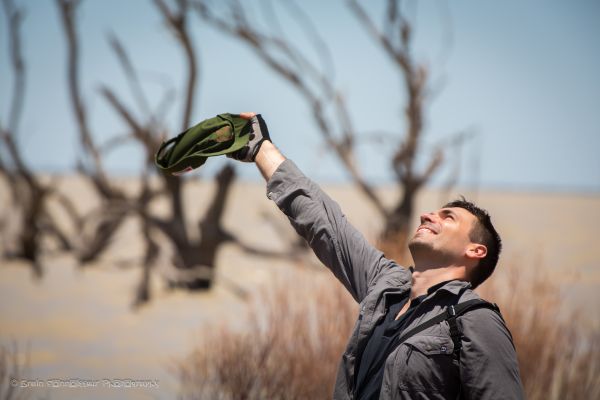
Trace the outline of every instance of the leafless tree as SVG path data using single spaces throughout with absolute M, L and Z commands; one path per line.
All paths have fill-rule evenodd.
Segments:
M 273 32 L 262 30 L 256 20 L 248 15 L 247 7 L 235 0 L 219 3 L 220 9 L 215 12 L 215 3 L 208 0 L 196 0 L 194 8 L 201 19 L 219 30 L 247 44 L 264 63 L 294 88 L 309 105 L 314 120 L 325 142 L 326 148 L 330 149 L 346 170 L 352 181 L 374 207 L 386 223 L 380 237 L 380 245 L 389 256 L 399 259 L 404 258 L 408 231 L 414 212 L 415 201 L 417 194 L 439 169 L 444 160 L 444 146 L 441 142 L 429 153 L 423 146 L 424 119 L 429 91 L 429 75 L 427 67 L 416 60 L 412 52 L 413 30 L 411 23 L 402 12 L 400 0 L 388 0 L 383 27 L 377 26 L 367 11 L 355 0 L 347 0 L 348 7 L 397 68 L 405 89 L 406 103 L 404 110 L 406 125 L 400 133 L 393 134 L 395 138 L 395 150 L 390 162 L 399 194 L 397 201 L 390 207 L 385 204 L 372 185 L 365 178 L 356 160 L 356 148 L 360 133 L 356 130 L 345 97 L 335 85 L 328 68 L 330 56 L 326 46 L 309 19 L 293 1 L 281 2 L 283 6 L 292 8 L 292 12 L 321 55 L 316 63 L 291 40 L 287 38 L 284 30 Z M 269 26 L 280 26 L 272 6 L 269 10 Z M 467 135 L 460 133 L 451 142 L 458 146 Z M 418 157 L 429 156 L 424 168 L 418 168 Z
M 167 174 L 159 174 L 158 184 L 152 184 L 150 177 L 155 173 L 154 155 L 161 143 L 169 134 L 158 112 L 152 112 L 134 66 L 124 46 L 115 35 L 109 35 L 109 42 L 125 74 L 137 105 L 146 116 L 141 120 L 134 113 L 107 84 L 101 86 L 100 93 L 128 128 L 127 135 L 114 137 L 104 146 L 97 146 L 87 119 L 87 113 L 80 85 L 80 63 L 79 38 L 76 22 L 76 13 L 80 0 L 56 0 L 61 16 L 68 48 L 68 83 L 71 102 L 77 124 L 84 157 L 79 163 L 79 171 L 90 180 L 102 202 L 100 210 L 94 213 L 99 219 L 84 250 L 80 254 L 80 261 L 85 262 L 93 260 L 103 252 L 122 223 L 129 216 L 137 216 L 141 222 L 141 234 L 146 244 L 143 268 L 135 304 L 141 304 L 149 298 L 149 283 L 150 271 L 160 251 L 154 236 L 158 233 L 169 239 L 175 250 L 174 267 L 166 278 L 170 285 L 195 289 L 209 288 L 213 280 L 217 252 L 225 242 L 234 242 L 250 253 L 272 256 L 282 255 L 247 246 L 223 228 L 222 221 L 230 187 L 235 178 L 235 170 L 229 165 L 225 165 L 215 176 L 216 187 L 207 211 L 197 224 L 198 240 L 189 234 L 186 227 L 188 219 L 183 199 L 184 179 Z M 197 91 L 198 73 L 198 58 L 189 33 L 189 1 L 177 0 L 173 6 L 163 0 L 154 0 L 154 4 L 183 51 L 187 72 L 184 86 L 185 98 L 181 116 L 180 129 L 185 131 L 190 125 Z M 141 190 L 135 195 L 128 195 L 111 183 L 103 167 L 103 151 L 111 149 L 127 141 L 132 141 L 140 146 L 145 157 L 141 177 Z M 166 196 L 169 202 L 170 214 L 166 217 L 158 217 L 150 211 L 150 203 L 161 196 Z M 163 99 L 171 100 L 172 92 L 167 90 Z M 236 293 L 244 293 L 240 288 L 233 287 Z
M 16 6 L 12 0 L 2 0 L 2 7 L 7 20 L 11 67 L 14 79 L 10 107 L 6 124 L 0 121 L 0 139 L 6 146 L 6 154 L 0 154 L 0 176 L 4 177 L 10 188 L 12 200 L 11 206 L 7 208 L 11 215 L 16 215 L 18 220 L 14 228 L 17 232 L 4 232 L 8 236 L 12 236 L 15 240 L 4 249 L 6 256 L 26 259 L 30 261 L 36 276 L 42 276 L 42 270 L 39 259 L 41 247 L 41 238 L 44 233 L 52 234 L 59 242 L 63 249 L 70 249 L 70 243 L 67 237 L 55 222 L 46 208 L 47 199 L 52 195 L 61 196 L 53 190 L 53 183 L 43 183 L 32 171 L 23 157 L 19 144 L 19 125 L 22 115 L 26 84 L 26 67 L 22 52 L 22 43 L 20 31 L 22 21 L 24 17 L 24 10 Z M 4 229 L 10 230 L 9 226 Z
M 135 68 L 123 45 L 115 35 L 109 35 L 109 42 L 126 76 L 135 100 L 145 116 L 139 119 L 108 85 L 101 85 L 100 93 L 128 128 L 128 133 L 113 138 L 101 145 L 96 143 L 90 124 L 80 83 L 80 47 L 75 14 L 81 2 L 77 0 L 56 0 L 67 42 L 67 84 L 82 150 L 82 155 L 77 165 L 79 171 L 91 184 L 101 202 L 99 207 L 86 214 L 79 214 L 77 202 L 56 190 L 56 178 L 51 178 L 49 183 L 43 180 L 27 165 L 17 136 L 24 103 L 26 76 L 25 62 L 22 55 L 20 28 L 24 12 L 10 0 L 2 0 L 3 10 L 6 16 L 14 82 L 7 122 L 0 121 L 0 139 L 6 146 L 0 152 L 0 175 L 7 183 L 11 191 L 13 209 L 10 214 L 18 215 L 17 233 L 6 232 L 6 221 L 2 218 L 2 235 L 14 243 L 8 246 L 3 245 L 4 256 L 20 257 L 32 262 L 36 275 L 42 275 L 42 269 L 39 260 L 43 250 L 41 243 L 44 235 L 50 235 L 57 240 L 62 250 L 72 251 L 83 266 L 98 258 L 108 247 L 126 218 L 137 217 L 141 227 L 140 235 L 145 243 L 145 253 L 141 262 L 143 267 L 134 304 L 140 304 L 150 299 L 149 285 L 151 270 L 161 252 L 155 236 L 161 234 L 170 240 L 174 248 L 173 270 L 166 278 L 171 285 L 195 289 L 209 287 L 213 279 L 216 256 L 221 244 L 233 241 L 250 254 L 272 257 L 286 257 L 286 253 L 257 249 L 245 244 L 223 228 L 221 222 L 231 185 L 235 178 L 235 172 L 230 165 L 225 165 L 215 177 L 216 188 L 206 213 L 197 224 L 198 239 L 193 239 L 186 229 L 187 218 L 182 195 L 184 181 L 171 175 L 159 174 L 158 182 L 152 182 L 151 177 L 156 173 L 153 154 L 169 133 L 162 119 L 161 111 L 166 103 L 171 102 L 174 90 L 168 89 L 154 112 L 145 94 Z M 181 117 L 180 130 L 190 126 L 198 79 L 198 60 L 188 29 L 189 3 L 184 0 L 177 0 L 173 7 L 163 0 L 155 0 L 154 4 L 183 50 L 187 68 L 187 77 L 184 87 L 185 99 Z M 133 195 L 112 182 L 103 165 L 105 154 L 129 140 L 137 143 L 145 156 L 144 163 L 140 176 L 141 188 Z M 47 208 L 51 198 L 61 206 L 71 220 L 76 234 L 66 234 Z M 150 204 L 160 196 L 167 196 L 171 213 L 166 217 L 158 217 L 150 212 Z M 244 294 L 243 290 L 227 279 L 227 286 L 238 294 Z

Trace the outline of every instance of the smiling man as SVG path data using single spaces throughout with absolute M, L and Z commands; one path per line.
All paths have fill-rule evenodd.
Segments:
M 501 248 L 501 241 L 486 211 L 463 199 L 449 203 L 439 210 L 421 215 L 421 223 L 408 245 L 414 260 L 414 268 L 404 268 L 369 244 L 347 220 L 337 204 L 299 170 L 291 160 L 287 160 L 271 142 L 264 119 L 252 113 L 244 113 L 243 117 L 252 119 L 253 132 L 247 146 L 228 156 L 242 161 L 255 162 L 267 183 L 267 195 L 287 217 L 297 232 L 305 238 L 317 256 L 335 275 L 360 305 L 360 313 L 339 367 L 333 398 L 339 399 L 522 399 L 523 395 L 516 354 L 511 335 L 496 307 L 480 299 L 473 289 L 490 276 L 496 265 Z

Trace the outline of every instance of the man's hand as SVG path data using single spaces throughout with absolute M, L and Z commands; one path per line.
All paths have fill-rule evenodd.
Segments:
M 266 141 L 270 141 L 270 138 L 267 126 L 261 115 L 253 112 L 246 112 L 239 114 L 240 117 L 251 120 L 252 126 L 252 130 L 248 144 L 236 152 L 228 154 L 227 157 L 246 162 L 254 162 L 262 144 Z
M 239 114 L 241 118 L 247 119 L 251 119 L 252 117 L 256 116 L 256 113 L 254 112 L 243 112 Z
M 239 114 L 241 118 L 250 119 L 255 118 L 259 130 L 257 135 L 255 130 L 253 131 L 254 137 L 251 136 L 250 143 L 240 150 L 248 149 L 245 155 L 254 154 L 250 161 L 254 161 L 264 178 L 268 181 L 278 167 L 286 159 L 271 142 L 266 125 L 260 116 L 253 112 L 245 112 Z M 257 143 L 253 147 L 250 147 L 252 143 Z M 261 125 L 258 119 L 259 117 L 262 122 L 262 126 Z M 236 157 L 227 156 L 231 158 L 240 159 Z M 253 122 L 253 129 L 255 128 L 254 121 Z M 264 131 L 261 129 L 264 125 Z M 257 140 L 257 136 L 261 137 Z M 232 154 L 237 154 L 237 152 Z

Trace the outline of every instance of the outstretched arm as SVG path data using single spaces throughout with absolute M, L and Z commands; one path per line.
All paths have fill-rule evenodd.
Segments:
M 261 144 L 254 160 L 261 173 L 267 182 L 267 194 L 286 215 L 299 235 L 305 238 L 319 259 L 327 266 L 349 291 L 359 303 L 364 298 L 370 285 L 383 268 L 398 267 L 394 262 L 385 258 L 382 252 L 373 247 L 347 220 L 337 203 L 333 200 L 299 170 L 291 160 L 287 160 L 270 141 L 266 140 Z

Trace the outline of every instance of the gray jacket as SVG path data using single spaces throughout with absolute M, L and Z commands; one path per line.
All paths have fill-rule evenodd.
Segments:
M 411 289 L 411 272 L 393 261 L 385 258 L 382 252 L 371 246 L 357 230 L 349 223 L 337 204 L 299 170 L 291 160 L 285 160 L 267 183 L 267 195 L 288 217 L 295 230 L 306 239 L 317 256 L 335 275 L 360 305 L 360 313 L 340 364 L 333 395 L 334 399 L 353 399 L 357 353 L 362 352 L 375 325 L 384 316 L 387 296 L 391 293 L 409 294 Z M 464 333 L 459 365 L 452 355 L 454 347 L 446 321 L 431 327 L 410 338 L 396 348 L 386 360 L 380 399 L 455 399 L 460 396 L 466 399 L 522 399 L 523 395 L 515 349 L 509 332 L 502 319 L 493 310 L 483 308 L 470 311 L 457 320 Z M 451 281 L 427 296 L 415 312 L 417 316 L 406 329 L 410 329 L 444 311 L 447 306 L 479 297 L 467 282 Z

